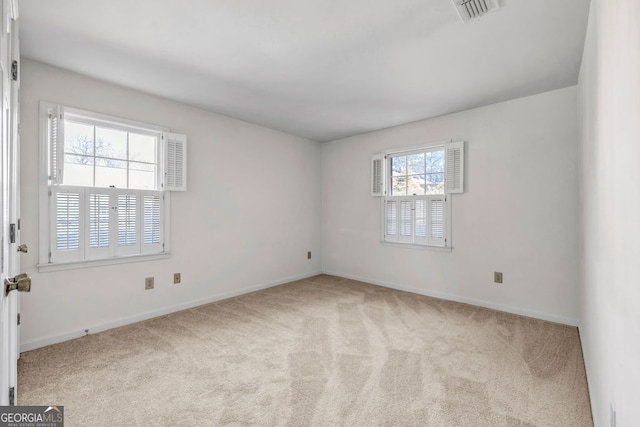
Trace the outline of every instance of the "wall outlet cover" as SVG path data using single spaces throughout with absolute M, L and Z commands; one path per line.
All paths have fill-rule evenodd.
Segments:
M 495 283 L 502 284 L 503 282 L 503 273 L 501 272 L 494 272 L 494 281 Z
M 145 290 L 155 289 L 154 288 L 154 277 L 149 277 L 145 278 Z
M 181 273 L 174 273 L 173 278 L 173 283 L 176 284 L 182 283 L 181 282 Z

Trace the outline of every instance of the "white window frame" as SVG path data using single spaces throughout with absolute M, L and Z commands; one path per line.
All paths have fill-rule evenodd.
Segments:
M 139 240 L 135 249 L 99 249 L 92 249 L 88 252 L 88 220 L 89 198 L 85 194 L 81 197 L 80 234 L 80 249 L 83 253 L 80 260 L 72 255 L 67 258 L 59 253 L 56 262 L 51 262 L 54 238 L 55 227 L 52 223 L 54 216 L 54 197 L 48 193 L 53 189 L 49 179 L 50 158 L 49 153 L 49 112 L 58 105 L 41 101 L 39 107 L 40 152 L 39 175 L 39 259 L 38 268 L 40 272 L 56 271 L 152 260 L 165 259 L 171 257 L 170 205 L 170 192 L 163 187 L 164 167 L 164 142 L 159 138 L 158 151 L 158 191 L 118 189 L 93 187 L 79 187 L 56 185 L 56 191 L 62 191 L 72 189 L 80 190 L 86 193 L 88 189 L 94 189 L 101 194 L 135 194 L 138 198 L 137 211 L 138 227 L 142 227 L 142 202 L 145 195 L 162 193 L 164 207 L 161 216 L 160 243 L 146 247 Z M 64 106 L 66 114 L 82 116 L 95 124 L 102 124 L 111 128 L 123 128 L 127 130 L 153 131 L 162 134 L 170 129 L 154 125 Z M 111 226 L 111 236 L 117 235 L 117 229 Z M 140 229 L 138 240 L 144 239 L 144 231 Z
M 387 150 L 382 153 L 384 164 L 383 186 L 381 201 L 381 244 L 387 246 L 445 252 L 452 252 L 452 195 L 446 190 L 447 164 L 447 145 L 451 141 L 439 141 L 431 143 Z M 417 153 L 429 152 L 430 151 L 444 151 L 445 163 L 443 173 L 445 177 L 445 189 L 443 194 L 431 195 L 413 195 L 391 196 L 390 192 L 392 175 L 391 160 L 393 156 L 402 156 Z M 410 225 L 411 229 L 409 235 L 403 235 L 400 231 L 401 225 L 399 220 L 396 224 L 396 235 L 387 235 L 387 203 L 397 201 L 396 209 L 400 209 L 401 203 L 410 203 Z M 430 237 L 430 212 L 433 202 L 444 200 L 445 211 L 443 217 L 443 227 L 444 235 L 442 239 Z M 418 200 L 425 200 L 427 213 L 426 237 L 418 237 L 415 232 L 416 216 L 415 206 Z M 373 159 L 378 158 L 375 154 Z M 398 212 L 398 219 L 401 213 Z

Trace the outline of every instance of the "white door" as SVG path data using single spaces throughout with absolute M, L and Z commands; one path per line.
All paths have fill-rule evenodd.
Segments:
M 19 64 L 17 1 L 13 0 L 2 0 L 0 46 L 0 109 L 2 116 L 0 120 L 0 137 L 1 141 L 0 160 L 0 190 L 2 198 L 0 213 L 2 224 L 0 238 L 2 243 L 0 264 L 1 274 L 0 299 L 0 398 L 0 405 L 15 404 L 17 396 L 17 359 L 19 355 L 19 335 L 18 326 L 19 298 L 17 290 L 8 290 L 19 285 L 16 279 L 20 272 L 20 248 L 19 164 L 19 88 L 18 70 Z M 22 288 L 30 287 L 30 279 L 19 281 Z

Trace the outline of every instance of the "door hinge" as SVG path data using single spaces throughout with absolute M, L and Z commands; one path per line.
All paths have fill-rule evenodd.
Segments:
M 19 218 L 17 221 L 17 229 L 20 230 L 21 228 L 21 221 Z
M 16 224 L 13 224 L 13 223 L 9 225 L 9 233 L 10 243 L 15 243 L 16 239 Z
M 17 315 L 17 325 L 19 326 L 21 323 L 21 315 L 19 312 Z
M 13 60 L 11 68 L 12 78 L 13 81 L 17 81 L 18 79 L 18 62 L 17 60 Z
M 11 406 L 15 406 L 15 387 L 10 387 L 9 390 L 9 405 Z

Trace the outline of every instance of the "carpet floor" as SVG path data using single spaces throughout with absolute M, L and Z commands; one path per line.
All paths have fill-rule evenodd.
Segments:
M 336 426 L 593 426 L 582 354 L 577 328 L 389 289 L 332 276 L 322 275 L 23 353 L 19 362 L 19 404 L 24 405 L 64 405 L 66 426 L 190 426 L 195 425 Z

